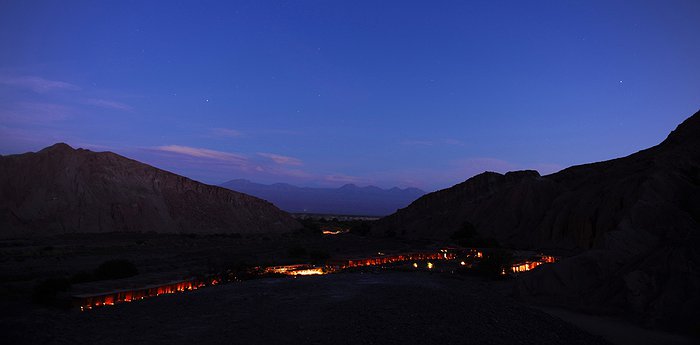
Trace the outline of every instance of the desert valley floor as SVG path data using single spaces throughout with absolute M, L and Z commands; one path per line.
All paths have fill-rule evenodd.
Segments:
M 10 331 L 17 339 L 28 336 L 31 343 L 76 344 L 188 344 L 197 343 L 220 344 L 446 344 L 465 343 L 488 344 L 606 344 L 602 340 L 542 312 L 522 306 L 490 289 L 488 284 L 450 275 L 412 272 L 396 273 L 354 273 L 296 278 L 270 278 L 209 288 L 185 294 L 167 296 L 85 312 L 67 312 L 43 311 L 35 318 L 14 324 Z
M 229 283 L 188 292 L 155 297 L 133 303 L 122 303 L 82 312 L 75 308 L 63 309 L 38 306 L 29 301 L 33 283 L 41 277 L 89 270 L 105 259 L 128 258 L 140 268 L 140 274 L 133 278 L 87 284 L 81 288 L 116 289 L 126 284 L 184 277 L 198 271 L 214 270 L 225 261 L 264 264 L 265 260 L 290 261 L 287 250 L 294 247 L 322 249 L 336 255 L 356 255 L 378 250 L 409 250 L 430 244 L 391 240 L 379 240 L 350 235 L 326 237 L 296 235 L 231 237 L 140 234 L 98 235 L 62 236 L 58 238 L 3 242 L 0 266 L 3 273 L 3 314 L 0 320 L 4 337 L 14 344 L 179 344 L 205 343 L 220 344 L 457 344 L 606 344 L 608 339 L 645 344 L 661 343 L 678 344 L 688 343 L 685 338 L 645 330 L 622 323 L 601 332 L 606 321 L 581 314 L 562 315 L 527 304 L 512 297 L 512 280 L 497 281 L 446 271 L 408 270 L 397 268 L 376 268 L 316 276 L 262 278 Z M 633 327 L 624 330 L 621 340 L 614 337 L 618 327 Z

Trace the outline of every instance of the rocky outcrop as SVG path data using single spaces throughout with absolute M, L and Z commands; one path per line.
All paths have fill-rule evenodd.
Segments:
M 467 222 L 471 223 L 482 236 L 495 238 L 504 245 L 516 248 L 564 250 L 575 255 L 557 265 L 542 268 L 520 278 L 517 291 L 523 296 L 535 296 L 581 306 L 601 305 L 633 312 L 651 324 L 659 322 L 669 326 L 700 327 L 700 173 L 700 112 L 683 122 L 662 144 L 620 159 L 572 167 L 548 176 L 540 176 L 535 172 L 520 172 L 504 174 L 484 173 L 448 189 L 429 194 L 396 213 L 379 221 L 373 230 L 375 234 L 393 233 L 409 237 L 446 238 Z
M 295 220 L 269 203 L 254 197 L 219 187 L 208 185 L 108 152 L 94 152 L 82 149 L 76 150 L 65 144 L 56 144 L 38 152 L 0 157 L 0 237 L 11 237 L 68 233 L 142 232 L 177 233 L 243 233 L 286 232 L 301 227 Z

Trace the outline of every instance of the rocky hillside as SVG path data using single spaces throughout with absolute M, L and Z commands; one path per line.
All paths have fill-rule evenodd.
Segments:
M 74 149 L 65 144 L 56 144 L 38 152 L 0 157 L 0 237 L 10 237 L 65 233 L 142 232 L 181 233 L 230 233 L 285 232 L 301 227 L 291 216 L 263 200 L 223 188 L 204 184 L 109 152 L 94 152 L 82 149 Z
M 373 230 L 377 235 L 394 234 L 401 236 L 445 239 L 467 224 L 471 224 L 481 236 L 494 238 L 504 245 L 516 248 L 565 250 L 576 255 L 552 267 L 544 267 L 518 280 L 518 292 L 524 296 L 536 296 L 580 306 L 601 305 L 630 311 L 652 323 L 659 321 L 669 326 L 700 327 L 700 111 L 685 121 L 659 145 L 619 159 L 572 167 L 548 176 L 541 176 L 532 170 L 504 174 L 483 173 L 453 187 L 426 195 L 400 211 L 379 221 Z

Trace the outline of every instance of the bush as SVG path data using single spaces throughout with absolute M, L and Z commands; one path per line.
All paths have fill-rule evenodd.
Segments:
M 36 303 L 48 306 L 56 306 L 65 307 L 70 305 L 70 302 L 66 299 L 60 299 L 59 295 L 66 292 L 71 285 L 69 280 L 64 278 L 51 278 L 41 282 L 35 286 L 32 295 L 32 300 Z
M 135 265 L 131 262 L 127 260 L 110 260 L 102 263 L 94 272 L 95 277 L 99 280 L 115 279 L 126 278 L 134 276 L 138 274 L 138 270 Z
M 102 280 L 125 278 L 138 274 L 138 271 L 134 264 L 126 260 L 112 260 L 104 262 L 96 269 L 92 272 L 80 272 L 75 274 L 69 278 L 59 277 L 61 278 L 50 278 L 42 281 L 35 286 L 32 293 L 32 300 L 36 303 L 48 306 L 52 306 L 66 308 L 70 307 L 70 301 L 66 293 L 72 284 L 83 283 Z
M 310 218 L 306 218 L 304 219 L 297 219 L 298 222 L 302 224 L 303 227 L 296 232 L 298 232 L 303 234 L 322 235 L 322 231 L 319 224 L 312 219 Z
M 369 222 L 363 221 L 358 221 L 358 222 L 352 225 L 350 229 L 350 233 L 355 234 L 361 236 L 366 236 L 370 233 L 371 229 Z
M 312 263 L 316 264 L 323 263 L 330 258 L 330 254 L 322 250 L 315 249 L 317 250 L 313 250 L 309 251 L 309 258 Z
M 254 278 L 258 275 L 254 272 L 254 266 L 244 261 L 232 261 L 223 265 L 228 273 L 228 278 L 231 280 L 237 279 L 240 280 L 245 280 Z
M 89 282 L 98 280 L 97 279 L 94 273 L 88 272 L 83 272 L 85 271 L 74 274 L 70 279 L 70 283 L 73 284 Z
M 305 248 L 298 246 L 290 248 L 289 248 L 288 252 L 288 256 L 291 258 L 302 258 L 306 256 L 307 252 Z
M 488 237 L 483 237 L 477 232 L 476 228 L 473 224 L 468 221 L 466 221 L 462 224 L 461 228 L 453 233 L 450 238 L 458 243 L 457 244 L 463 247 L 472 248 L 494 248 L 499 247 L 499 243 L 496 239 Z
M 455 231 L 450 238 L 453 240 L 457 240 L 472 239 L 479 236 L 473 224 L 466 220 L 462 225 L 459 230 Z
M 480 275 L 492 278 L 504 278 L 510 274 L 510 267 L 513 261 L 512 253 L 510 251 L 502 249 L 497 249 L 488 253 L 484 253 L 484 257 L 474 265 L 474 272 Z M 503 274 L 504 271 L 507 274 Z

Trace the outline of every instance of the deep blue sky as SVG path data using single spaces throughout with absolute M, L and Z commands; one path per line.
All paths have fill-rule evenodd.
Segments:
M 485 170 L 499 171 L 532 168 L 547 174 L 567 166 L 623 156 L 659 143 L 674 127 L 700 107 L 700 1 L 403 1 L 230 1 L 223 2 L 90 1 L 4 1 L 0 3 L 0 154 L 34 151 L 59 141 L 96 150 L 110 150 L 211 184 L 242 177 L 259 182 L 286 182 L 302 185 L 338 186 L 348 182 L 383 186 L 414 186 L 429 190 L 447 187 Z

